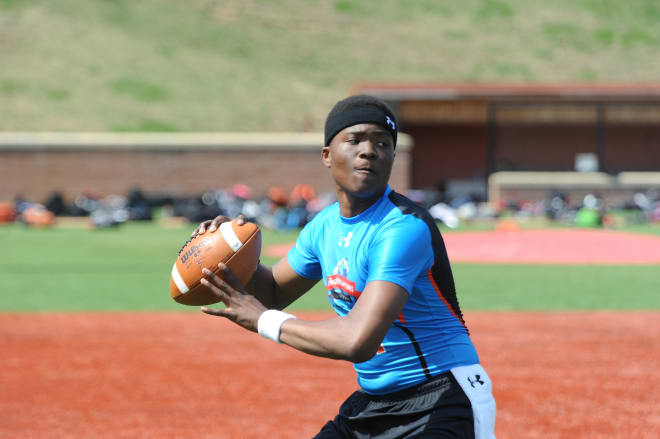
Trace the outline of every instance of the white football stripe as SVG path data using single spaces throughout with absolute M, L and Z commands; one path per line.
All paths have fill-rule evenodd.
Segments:
M 235 253 L 239 248 L 240 249 L 243 244 L 239 239 L 233 230 L 231 222 L 225 222 L 220 225 L 220 231 L 223 237 L 227 243 L 232 249 Z
M 177 287 L 181 293 L 181 294 L 185 294 L 190 290 L 180 275 L 177 268 L 175 263 L 172 270 L 171 276 Z

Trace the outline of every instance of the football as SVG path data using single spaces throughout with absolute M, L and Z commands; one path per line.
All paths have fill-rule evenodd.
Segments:
M 218 262 L 224 262 L 243 285 L 249 281 L 257 267 L 261 249 L 261 233 L 259 228 L 256 224 L 248 222 L 240 225 L 235 220 L 223 223 L 214 231 L 191 237 L 180 250 L 171 272 L 170 289 L 170 295 L 176 301 L 182 304 L 196 306 L 216 303 L 220 300 L 206 287 L 199 282 L 203 278 L 202 269 L 207 268 L 219 276 Z

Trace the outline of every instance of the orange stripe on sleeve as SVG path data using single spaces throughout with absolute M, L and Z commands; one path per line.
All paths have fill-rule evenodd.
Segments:
M 455 311 L 447 301 L 442 292 L 435 281 L 432 275 L 432 269 L 427 270 L 427 276 L 430 282 L 434 288 L 438 296 L 454 316 L 458 319 L 461 324 L 465 327 L 465 325 L 461 318 L 459 318 Z

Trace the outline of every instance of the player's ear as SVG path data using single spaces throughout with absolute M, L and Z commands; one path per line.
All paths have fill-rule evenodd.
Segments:
M 322 161 L 324 165 L 328 168 L 332 167 L 331 166 L 331 154 L 330 147 L 325 145 L 322 149 Z

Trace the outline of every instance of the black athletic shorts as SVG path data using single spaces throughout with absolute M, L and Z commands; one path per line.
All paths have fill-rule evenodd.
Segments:
M 355 391 L 342 405 L 337 416 L 332 421 L 328 421 L 315 438 L 319 439 L 340 438 L 362 439 L 427 438 L 464 438 L 475 439 L 475 429 L 471 402 L 451 372 L 447 372 L 416 386 L 386 395 L 369 395 L 362 391 Z

